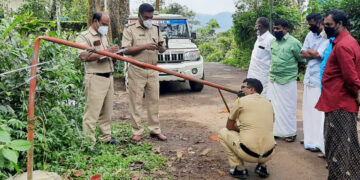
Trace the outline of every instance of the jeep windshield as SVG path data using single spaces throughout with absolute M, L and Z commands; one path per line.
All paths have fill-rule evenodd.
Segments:
M 170 39 L 188 39 L 190 38 L 189 35 L 188 27 L 186 21 L 187 20 L 172 19 L 170 20 L 153 20 L 153 22 L 159 24 L 160 30 L 162 34 L 164 37 L 168 37 Z
M 160 28 L 160 30 L 164 38 L 167 37 L 170 39 L 188 39 L 190 38 L 188 28 L 186 19 L 152 19 L 153 23 L 158 24 Z M 138 19 L 133 19 L 129 22 L 131 23 L 135 23 L 137 20 Z

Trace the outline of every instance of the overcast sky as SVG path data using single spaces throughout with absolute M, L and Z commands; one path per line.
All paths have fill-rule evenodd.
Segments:
M 183 5 L 185 5 L 190 9 L 194 11 L 199 14 L 207 14 L 214 15 L 223 12 L 229 12 L 234 13 L 235 9 L 234 0 L 164 0 L 166 5 L 173 3 L 177 3 Z M 130 11 L 132 12 L 137 11 L 139 5 L 144 2 L 147 2 L 151 4 L 157 0 L 130 0 Z

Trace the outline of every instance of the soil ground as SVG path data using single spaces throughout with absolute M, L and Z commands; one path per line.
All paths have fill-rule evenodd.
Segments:
M 211 87 L 205 86 L 202 92 L 191 92 L 188 82 L 174 82 L 172 83 L 162 83 L 160 93 L 160 117 L 162 132 L 168 137 L 168 141 L 164 142 L 160 142 L 150 138 L 145 138 L 144 141 L 150 142 L 156 149 L 160 148 L 160 152 L 163 157 L 169 158 L 168 166 L 172 179 L 219 179 L 226 180 L 234 179 L 228 175 L 229 166 L 225 154 L 219 142 L 209 139 L 210 136 L 217 135 L 217 131 L 225 126 L 228 114 L 220 112 L 226 109 L 217 89 Z M 298 124 L 298 134 L 296 142 L 292 143 L 286 143 L 281 140 L 277 140 L 277 146 L 274 157 L 268 164 L 268 168 L 271 174 L 267 180 L 323 180 L 327 179 L 326 161 L 317 157 L 317 153 L 313 153 L 305 150 L 299 141 L 303 139 L 301 110 L 303 85 L 298 82 L 298 110 L 297 114 Z M 205 63 L 205 80 L 222 85 L 236 90 L 240 88 L 242 80 L 246 78 L 247 72 L 219 63 Z M 123 80 L 115 80 L 116 97 L 114 111 L 115 121 L 129 121 L 128 103 L 128 96 L 124 89 Z M 257 164 L 246 164 L 251 179 L 259 179 L 253 171 Z M 234 94 L 223 92 L 226 100 L 229 105 L 238 97 Z M 145 116 L 142 121 L 146 124 Z M 144 109 L 144 116 L 147 114 Z

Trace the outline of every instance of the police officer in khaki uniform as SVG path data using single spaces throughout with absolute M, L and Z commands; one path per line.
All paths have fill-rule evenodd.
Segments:
M 141 110 L 144 92 L 147 109 L 148 126 L 150 130 L 150 134 L 158 139 L 163 141 L 167 139 L 163 134 L 161 134 L 159 119 L 159 85 L 158 72 L 154 70 L 141 68 L 131 64 L 128 71 L 128 84 L 130 101 L 129 105 L 131 117 L 133 134 L 133 141 L 140 141 L 144 128 L 140 126 L 142 110 Z M 139 10 L 138 21 L 127 26 L 124 31 L 122 42 L 122 47 L 128 49 L 125 54 L 139 61 L 154 65 L 157 65 L 159 52 L 161 53 L 165 51 L 163 44 L 164 40 L 157 25 L 152 24 L 152 21 L 154 9 L 150 4 L 145 3 L 140 5 Z
M 84 79 L 86 101 L 85 112 L 83 118 L 83 130 L 86 137 L 90 138 L 95 145 L 96 140 L 95 137 L 95 131 L 97 123 L 98 123 L 100 130 L 99 140 L 103 142 L 115 143 L 119 142 L 115 139 L 111 138 L 111 118 L 113 107 L 113 92 L 114 94 L 113 81 L 114 63 L 113 59 L 89 51 L 79 50 L 79 58 L 85 62 L 85 81 Z M 107 36 L 110 20 L 109 16 L 105 13 L 100 12 L 93 15 L 92 24 L 87 31 L 82 32 L 76 39 L 76 43 L 88 46 L 93 48 L 96 50 L 105 50 L 113 53 L 120 49 L 116 46 L 110 47 L 108 38 Z
M 269 176 L 265 163 L 271 159 L 276 144 L 273 133 L 274 112 L 271 103 L 266 99 L 260 95 L 263 89 L 261 82 L 256 79 L 249 78 L 244 80 L 241 90 L 245 96 L 236 100 L 230 112 L 226 127 L 219 131 L 220 144 L 224 147 L 226 153 L 231 167 L 230 173 L 234 178 L 244 179 L 248 178 L 248 172 L 244 165 L 245 162 L 258 163 L 257 167 L 255 169 L 255 173 L 261 177 L 265 177 Z

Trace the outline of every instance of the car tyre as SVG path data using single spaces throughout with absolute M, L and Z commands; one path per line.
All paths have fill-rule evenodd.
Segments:
M 197 92 L 201 92 L 204 86 L 204 84 L 195 82 L 193 81 L 189 81 L 189 84 L 191 88 L 191 91 Z M 204 73 L 203 76 L 201 79 L 204 80 Z

